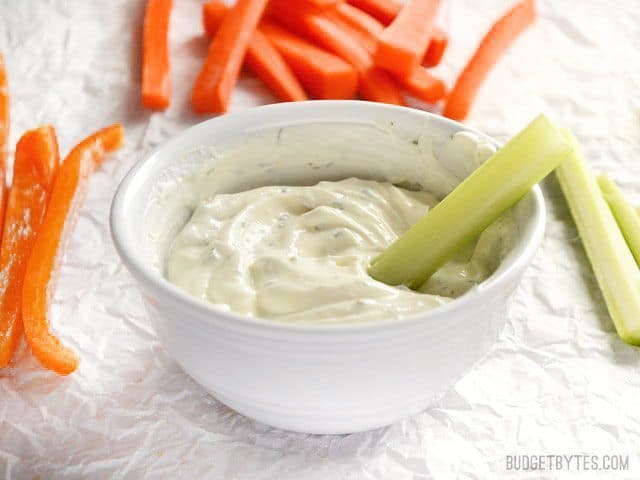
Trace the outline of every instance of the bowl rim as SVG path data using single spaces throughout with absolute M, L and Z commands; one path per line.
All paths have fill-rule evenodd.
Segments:
M 483 304 L 496 297 L 531 261 L 544 236 L 546 220 L 546 207 L 540 187 L 536 184 L 527 196 L 532 196 L 533 210 L 532 219 L 533 225 L 521 240 L 523 247 L 520 253 L 512 259 L 506 267 L 495 272 L 481 284 L 481 288 L 474 288 L 460 297 L 432 309 L 398 318 L 357 323 L 290 323 L 239 314 L 221 309 L 189 294 L 167 280 L 153 267 L 133 253 L 126 229 L 126 202 L 138 177 L 153 160 L 170 148 L 192 134 L 194 130 L 205 129 L 234 117 L 248 116 L 257 111 L 280 110 L 289 111 L 308 108 L 332 108 L 338 106 L 360 109 L 374 109 L 409 113 L 451 126 L 457 130 L 471 132 L 491 141 L 498 148 L 501 143 L 483 133 L 453 120 L 428 112 L 407 107 L 355 100 L 315 100 L 311 101 L 272 104 L 252 108 L 212 118 L 191 126 L 142 157 L 131 167 L 118 186 L 112 201 L 109 221 L 112 240 L 116 250 L 122 261 L 136 281 L 143 284 L 143 290 L 152 292 L 157 298 L 167 298 L 176 306 L 194 316 L 212 323 L 222 321 L 231 328 L 247 329 L 266 334 L 293 333 L 312 333 L 316 335 L 374 333 L 415 326 L 417 324 L 436 323 L 442 318 L 466 312 L 478 303 Z M 301 118 L 292 119 L 292 123 L 300 122 Z

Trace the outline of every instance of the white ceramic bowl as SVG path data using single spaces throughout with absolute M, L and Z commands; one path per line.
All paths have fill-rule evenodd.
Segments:
M 467 129 L 463 125 L 422 111 L 367 102 L 331 101 L 277 104 L 214 118 L 192 127 L 134 166 L 123 181 L 114 198 L 111 214 L 111 227 L 114 243 L 125 265 L 137 281 L 146 299 L 157 334 L 165 349 L 185 371 L 219 400 L 244 415 L 283 429 L 312 433 L 347 433 L 385 426 L 424 409 L 487 353 L 505 322 L 507 303 L 543 236 L 545 219 L 543 198 L 537 186 L 516 206 L 519 237 L 516 247 L 488 280 L 455 301 L 431 311 L 399 320 L 355 325 L 293 325 L 246 317 L 222 311 L 193 298 L 165 280 L 149 258 L 145 245 L 145 220 L 154 187 L 165 172 L 187 152 L 200 145 L 210 145 L 234 135 L 275 127 L 323 122 L 354 123 L 392 123 L 413 130 L 426 126 L 440 137 Z

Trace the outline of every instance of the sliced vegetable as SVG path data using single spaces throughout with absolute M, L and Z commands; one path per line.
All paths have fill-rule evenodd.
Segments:
M 483 39 L 471 59 L 458 78 L 453 89 L 450 94 L 443 110 L 443 115 L 452 119 L 461 120 L 465 118 L 478 91 L 490 70 L 502 55 L 519 35 L 535 20 L 535 0 L 522 0 L 495 23 Z
M 296 76 L 277 49 L 263 33 L 256 31 L 250 45 L 245 61 L 249 69 L 265 82 L 265 83 L 279 98 L 285 101 L 300 101 L 308 99 L 307 95 Z
M 221 0 L 212 0 L 202 5 L 202 24 L 206 34 L 211 37 L 215 36 L 222 21 L 230 9 L 231 7 L 229 6 Z
M 268 21 L 262 21 L 260 29 L 277 49 L 294 72 L 304 87 L 314 98 L 325 99 L 349 99 L 354 97 L 358 88 L 358 74 L 354 67 L 339 57 L 322 49 L 317 47 L 305 39 L 287 31 L 276 24 Z
M 244 61 L 247 67 L 252 71 L 283 101 L 297 101 L 306 100 L 307 96 L 302 86 L 280 53 L 258 27 L 251 38 Z M 214 36 L 224 17 L 230 8 L 219 0 L 215 0 L 203 5 L 203 23 L 206 31 L 209 35 Z
M 603 174 L 599 176 L 597 180 L 601 191 L 617 223 L 619 228 L 629 247 L 638 265 L 640 265 L 640 219 L 632 206 L 627 200 L 622 192 L 616 184 L 607 176 Z
M 5 64 L 4 57 L 0 52 L 0 154 L 2 157 L 3 166 L 8 147 L 10 114 L 9 113 L 9 94 L 8 81 Z
M 352 21 L 344 18 L 334 9 L 324 12 L 322 12 L 323 17 L 331 21 L 336 26 L 345 32 L 349 33 L 350 37 L 358 43 L 366 51 L 368 55 L 372 55 L 375 51 L 377 43 L 377 35 L 372 35 L 366 30 L 358 26 L 354 26 Z
M 430 74 L 423 67 L 419 66 L 409 75 L 400 75 L 390 72 L 391 75 L 396 81 L 399 86 L 415 97 L 427 103 L 434 103 L 442 99 L 446 94 L 446 88 L 444 82 Z M 343 18 L 337 10 L 333 12 L 326 12 L 324 15 L 334 21 L 341 29 L 347 33 L 371 54 L 375 51 L 376 41 L 376 35 L 372 32 L 377 31 L 383 31 L 383 26 L 377 20 L 362 11 L 357 15 L 352 16 L 350 21 Z M 343 7 L 355 8 L 345 3 Z M 374 23 L 378 27 L 373 27 Z
M 343 21 L 347 22 L 353 27 L 366 32 L 373 36 L 377 42 L 377 38 L 384 29 L 384 26 L 389 25 L 398 14 L 402 8 L 402 4 L 393 0 L 350 0 L 349 3 L 339 4 L 335 9 Z M 448 36 L 440 27 L 433 27 L 432 36 L 422 61 L 423 67 L 433 67 L 439 65 L 448 44 Z
M 170 100 L 170 70 L 168 40 L 169 21 L 172 8 L 172 0 L 148 0 L 146 7 L 143 27 L 142 64 L 142 102 L 144 107 L 156 109 L 163 109 L 169 106 Z
M 398 83 L 411 94 L 422 101 L 429 103 L 435 103 L 446 96 L 446 87 L 443 81 L 432 75 L 424 68 L 420 66 L 414 70 L 412 74 L 405 78 L 394 75 Z
M 582 154 L 581 148 L 577 141 L 569 132 L 565 132 L 566 138 L 573 144 L 573 152 L 557 167 L 556 174 L 574 220 L 597 281 L 619 336 L 624 341 L 633 345 L 640 345 L 640 271 L 617 225 L 613 215 L 600 191 L 597 182 L 588 168 Z
M 367 13 L 347 3 L 341 3 L 334 8 L 333 12 L 326 12 L 325 14 L 333 13 L 339 19 L 352 27 L 365 33 L 374 39 L 384 31 L 384 25 Z
M 264 35 L 277 50 L 282 57 L 283 61 L 291 70 L 304 89 L 310 92 L 315 98 L 328 99 L 346 99 L 353 98 L 357 90 L 358 84 L 358 73 L 352 66 L 340 58 L 314 45 L 305 39 L 294 34 L 274 23 L 263 19 L 258 28 L 259 35 Z M 229 7 L 220 0 L 215 0 L 203 5 L 203 23 L 208 34 L 213 36 Z M 248 62 L 253 50 L 252 40 L 244 62 Z M 269 55 L 264 55 L 266 68 L 270 66 Z
M 348 3 L 370 15 L 386 26 L 390 24 L 397 16 L 403 7 L 402 3 L 396 0 L 348 0 Z
M 59 163 L 59 156 L 56 136 L 53 127 L 47 126 L 25 133 L 17 143 L 13 171 L 13 180 L 8 197 L 6 217 L 0 250 L 0 324 L 0 367 L 6 366 L 12 357 L 23 331 L 21 313 L 22 291 L 26 265 L 43 218 Z
M 346 0 L 296 0 L 301 2 L 302 3 L 306 3 L 322 9 L 324 9 L 332 7 L 345 1 Z
M 476 170 L 438 204 L 372 262 L 368 272 L 373 278 L 391 285 L 405 284 L 416 290 L 440 267 L 527 193 L 533 185 L 550 173 L 567 154 L 571 148 L 559 130 L 545 117 L 540 115 Z
M 440 4 L 440 0 L 408 0 L 391 24 L 380 34 L 376 51 L 374 55 L 375 64 L 401 75 L 410 75 L 420 64 L 426 53 L 433 31 L 433 23 Z
M 448 36 L 443 30 L 437 27 L 434 27 L 432 37 L 422 62 L 423 67 L 436 67 L 440 62 L 448 44 Z
M 210 45 L 207 58 L 197 78 L 192 91 L 191 101 L 193 109 L 200 113 L 221 113 L 227 110 L 232 90 L 238 78 L 247 49 L 269 0 L 238 0 L 223 20 L 216 35 Z
M 77 145 L 68 155 L 61 166 L 55 180 L 47 209 L 27 264 L 22 295 L 22 312 L 25 335 L 33 353 L 43 366 L 61 374 L 69 374 L 77 367 L 78 359 L 74 352 L 63 344 L 49 330 L 47 317 L 49 296 L 49 284 L 56 265 L 56 260 L 65 248 L 63 230 L 73 214 L 72 207 L 79 205 L 76 198 L 80 186 L 103 160 L 105 154 L 119 148 L 123 142 L 124 132 L 122 126 L 117 124 L 99 131 L 90 136 Z
M 387 73 L 375 67 L 369 54 L 359 43 L 330 19 L 323 16 L 321 12 L 303 4 L 294 4 L 284 0 L 272 0 L 269 11 L 282 23 L 293 30 L 309 37 L 336 54 L 351 64 L 357 69 L 360 79 L 360 92 L 363 97 L 368 100 L 394 104 L 402 104 L 402 98 L 397 86 Z
M 8 82 L 3 54 L 0 53 L 0 225 L 3 225 L 5 213 L 7 195 L 6 172 L 5 174 L 6 164 L 6 160 L 9 138 L 9 123 L 10 119 L 9 92 Z M 3 230 L 0 227 L 0 232 Z
M 385 72 L 371 64 L 370 64 L 359 69 L 360 79 L 360 85 L 359 89 L 362 97 L 366 100 L 397 105 L 405 105 L 397 85 L 393 81 Z

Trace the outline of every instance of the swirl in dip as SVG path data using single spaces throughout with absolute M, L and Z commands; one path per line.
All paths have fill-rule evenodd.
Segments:
M 233 192 L 193 195 L 187 221 L 177 232 L 166 253 L 163 268 L 167 279 L 195 297 L 235 313 L 285 322 L 322 323 L 349 323 L 399 318 L 434 308 L 462 295 L 492 274 L 514 243 L 517 227 L 509 211 L 435 274 L 417 292 L 402 286 L 389 286 L 373 279 L 366 273 L 370 262 L 437 203 L 470 169 L 455 177 L 432 161 L 431 145 L 417 140 L 401 147 L 422 155 L 428 148 L 432 184 L 440 189 L 438 196 L 423 190 L 428 181 L 422 181 L 417 188 L 410 182 L 391 182 L 350 177 L 306 185 L 275 184 Z M 462 134 L 452 137 L 442 150 L 452 157 L 472 157 L 476 166 L 493 152 L 478 141 Z M 220 165 L 216 174 L 243 173 L 231 157 L 226 170 Z M 276 158 L 282 135 L 279 131 L 273 153 L 266 150 L 260 153 L 268 158 Z M 200 188 L 206 191 L 212 169 L 199 176 Z M 251 146 L 243 145 L 244 150 L 251 157 Z M 189 183 L 181 188 L 189 192 Z

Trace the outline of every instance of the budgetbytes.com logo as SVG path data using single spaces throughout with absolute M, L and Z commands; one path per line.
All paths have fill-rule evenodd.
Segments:
M 627 471 L 630 469 L 629 462 L 629 455 L 621 454 L 514 454 L 505 456 L 505 469 L 508 471 Z

